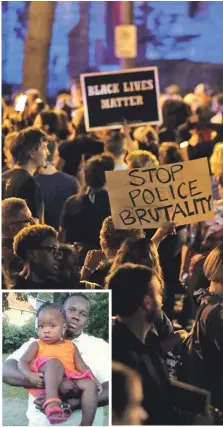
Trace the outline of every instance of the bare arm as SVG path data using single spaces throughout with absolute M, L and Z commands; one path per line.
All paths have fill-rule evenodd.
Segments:
M 30 380 L 30 381 L 35 383 L 37 387 L 41 387 L 43 383 L 44 373 L 34 372 L 30 369 L 30 365 L 36 356 L 38 352 L 38 346 L 37 342 L 33 342 L 29 347 L 21 358 L 18 363 L 18 367 L 22 374 Z
M 100 392 L 102 392 L 102 387 L 98 380 L 97 379 L 93 374 L 89 367 L 86 365 L 81 356 L 79 351 L 75 345 L 73 344 L 75 348 L 74 359 L 74 363 L 77 370 L 81 373 L 83 373 L 87 371 L 87 370 L 90 371 L 91 375 L 92 375 L 92 379 L 95 381 L 99 388 Z
M 33 387 L 33 384 L 29 381 L 27 377 L 24 376 L 21 372 L 18 367 L 18 361 L 14 359 L 10 359 L 3 362 L 3 382 L 7 384 L 12 386 L 25 387 L 30 388 L 28 387 Z
M 167 235 L 176 234 L 175 228 L 175 224 L 173 221 L 169 221 L 165 223 L 160 227 L 159 227 L 151 239 L 152 242 L 158 247 L 160 243 Z
M 37 354 L 38 350 L 38 344 L 35 342 L 33 342 L 29 347 L 21 358 L 18 362 L 18 366 L 20 370 L 24 376 L 29 377 L 29 374 L 32 373 L 30 366 L 31 362 L 33 361 Z

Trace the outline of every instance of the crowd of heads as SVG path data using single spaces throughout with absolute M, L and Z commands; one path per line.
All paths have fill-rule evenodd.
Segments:
M 2 204 L 3 270 L 3 286 L 8 289 L 26 289 L 39 289 L 47 289 L 47 283 L 58 289 L 106 288 L 112 290 L 112 314 L 126 324 L 153 324 L 165 305 L 169 290 L 167 283 L 174 279 L 180 287 L 179 277 L 187 276 L 186 286 L 190 287 L 195 265 L 201 265 L 199 275 L 205 278 L 212 293 L 219 295 L 223 293 L 223 253 L 222 240 L 223 218 L 223 93 L 213 94 L 207 85 L 200 84 L 190 93 L 183 93 L 178 85 L 173 84 L 166 89 L 160 98 L 164 122 L 159 126 L 144 126 L 132 127 L 125 123 L 122 129 L 113 131 L 107 128 L 87 134 L 84 123 L 84 107 L 79 86 L 75 92 L 63 91 L 59 93 L 52 108 L 36 89 L 13 95 L 11 105 L 2 102 L 3 115 L 2 132 L 4 160 L 3 177 L 5 181 Z M 179 261 L 183 246 L 182 241 L 176 257 L 170 238 L 170 249 L 160 250 L 147 233 L 141 230 L 120 230 L 115 228 L 111 213 L 106 182 L 106 172 L 111 171 L 138 168 L 157 168 L 162 165 L 186 161 L 207 156 L 209 162 L 214 202 L 214 220 L 183 227 L 187 237 L 184 243 L 190 256 L 187 264 Z M 147 416 L 141 405 L 143 391 L 140 377 L 137 373 L 124 366 L 114 363 L 113 370 L 113 414 L 114 424 L 140 424 Z M 45 310 L 58 310 L 52 304 L 42 306 L 37 315 L 38 319 Z M 58 227 L 54 226 L 49 213 L 57 210 Z M 20 171 L 26 171 L 19 182 L 13 183 L 13 176 Z M 33 212 L 35 203 L 42 206 L 41 216 Z M 25 96 L 25 104 L 20 108 L 21 96 Z M 121 389 L 121 398 L 117 400 L 116 391 Z M 64 312 L 60 311 L 62 318 L 66 322 Z M 40 176 L 44 177 L 42 189 Z M 29 202 L 34 192 L 34 202 Z M 48 188 L 50 198 L 46 197 Z

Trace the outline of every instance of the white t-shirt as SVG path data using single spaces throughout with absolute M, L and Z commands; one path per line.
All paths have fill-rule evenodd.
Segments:
M 102 339 L 82 333 L 80 336 L 72 341 L 77 347 L 84 361 L 89 367 L 98 380 L 102 383 L 109 381 L 111 369 L 109 362 L 109 345 Z M 36 398 L 29 394 L 28 408 L 26 414 L 29 421 L 29 426 L 49 426 L 51 425 L 46 416 L 42 412 L 35 408 L 34 401 Z M 75 410 L 67 421 L 62 423 L 57 424 L 57 426 L 79 426 L 81 419 L 81 410 Z M 19 360 L 23 355 L 30 345 L 36 340 L 32 338 L 25 343 L 17 350 L 8 357 L 7 360 L 12 359 Z M 104 426 L 104 414 L 103 407 L 99 407 L 96 412 L 95 418 L 93 424 L 95 426 Z

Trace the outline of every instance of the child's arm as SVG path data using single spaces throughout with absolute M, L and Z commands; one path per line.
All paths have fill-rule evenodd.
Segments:
M 33 342 L 29 347 L 25 353 L 18 362 L 18 367 L 21 373 L 27 378 L 28 378 L 31 383 L 37 387 L 42 387 L 43 385 L 44 374 L 39 372 L 34 372 L 30 369 L 30 365 L 36 356 L 38 352 L 38 346 L 37 342 Z
M 95 381 L 97 385 L 99 390 L 99 395 L 102 391 L 102 386 L 101 384 L 96 378 L 93 374 L 89 367 L 86 365 L 81 356 L 79 351 L 75 345 L 73 343 L 75 350 L 74 357 L 74 361 L 75 367 L 80 373 L 84 373 L 85 371 L 89 370 L 92 376 L 93 381 Z

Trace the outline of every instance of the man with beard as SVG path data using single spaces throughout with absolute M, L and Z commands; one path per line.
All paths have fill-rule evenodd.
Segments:
M 104 425 L 104 415 L 103 406 L 108 404 L 108 380 L 110 376 L 109 367 L 109 345 L 102 339 L 82 332 L 87 325 L 90 309 L 90 304 L 85 293 L 69 296 L 64 303 L 64 308 L 66 312 L 67 322 L 67 329 L 65 338 L 71 340 L 77 347 L 84 361 L 90 368 L 95 376 L 101 383 L 103 388 L 102 392 L 98 397 L 98 406 L 93 425 L 98 426 Z M 28 342 L 24 343 L 21 347 L 9 356 L 5 361 L 3 365 L 3 381 L 9 385 L 30 388 L 35 388 L 21 373 L 18 369 L 18 361 L 23 355 L 27 349 L 34 340 L 32 337 Z M 80 396 L 78 394 L 78 390 L 70 380 L 64 379 L 60 387 L 60 392 L 63 402 L 68 402 L 73 412 L 70 418 L 64 423 L 56 424 L 59 426 L 76 426 L 80 424 L 81 414 Z M 34 401 L 34 397 L 30 395 L 28 404 L 27 417 L 29 421 L 29 426 L 46 426 L 51 425 L 43 412 L 41 412 L 42 404 L 45 399 L 45 394 Z
M 156 425 L 171 424 L 176 423 L 171 397 L 170 385 L 167 368 L 160 344 L 159 339 L 151 330 L 154 321 L 162 306 L 162 290 L 159 282 L 153 274 L 151 269 L 144 266 L 127 263 L 118 268 L 109 278 L 108 288 L 112 290 L 112 296 L 113 312 L 118 315 L 118 320 L 113 328 L 112 341 L 112 354 L 113 360 L 120 362 L 137 371 L 141 375 L 143 386 L 143 405 L 149 417 L 144 424 Z

